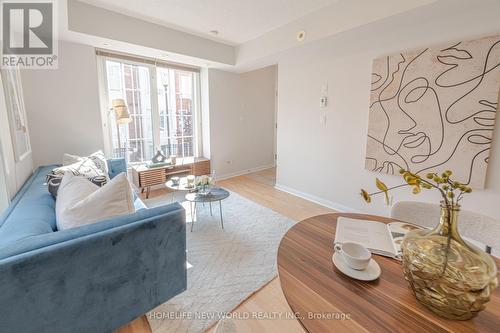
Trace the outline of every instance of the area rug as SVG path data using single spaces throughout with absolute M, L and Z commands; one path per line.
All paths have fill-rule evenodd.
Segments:
M 148 313 L 147 317 L 154 333 L 187 332 L 202 332 L 232 310 L 247 297 L 277 275 L 276 263 L 277 251 L 281 239 L 285 233 L 295 222 L 271 210 L 232 192 L 229 198 L 223 201 L 222 205 L 224 221 L 224 230 L 221 229 L 218 204 L 213 204 L 213 216 L 211 216 L 209 204 L 199 205 L 195 219 L 194 231 L 190 233 L 191 221 L 188 203 L 184 202 L 187 216 L 188 286 L 186 291 Z M 170 194 L 145 201 L 147 206 L 152 207 L 171 201 Z

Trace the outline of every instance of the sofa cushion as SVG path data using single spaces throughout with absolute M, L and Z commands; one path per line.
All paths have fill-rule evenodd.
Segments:
M 77 155 L 67 154 L 66 152 L 63 156 L 63 166 L 65 166 L 73 164 L 78 162 L 82 162 L 88 159 L 92 160 L 97 167 L 103 172 L 103 174 L 107 176 L 109 174 L 108 165 L 107 161 L 104 154 L 102 150 L 100 150 L 86 157 L 82 157 Z
M 30 236 L 53 232 L 56 228 L 55 205 L 55 199 L 48 193 L 45 176 L 56 166 L 40 167 L 29 180 L 24 185 L 18 193 L 5 213 L 0 218 L 0 248 L 5 246 L 11 243 Z
M 75 176 L 70 173 L 66 173 L 63 179 L 58 192 L 58 198 L 56 202 L 56 214 L 58 230 L 62 230 L 81 226 L 116 217 L 133 213 L 135 210 L 132 190 L 128 181 L 125 173 L 120 174 L 103 187 L 99 187 L 82 177 Z
M 47 182 L 47 185 L 49 193 L 55 198 L 57 198 L 57 194 L 64 175 L 48 174 L 46 178 Z M 108 177 L 102 176 L 96 176 L 98 177 L 88 178 L 89 181 L 99 187 L 101 187 L 108 183 L 109 179 Z
M 97 167 L 93 161 L 89 159 L 87 159 L 68 165 L 58 167 L 53 169 L 51 173 L 58 175 L 63 175 L 66 173 L 72 173 L 73 175 L 82 176 L 89 178 L 92 178 L 98 176 L 107 176 Z

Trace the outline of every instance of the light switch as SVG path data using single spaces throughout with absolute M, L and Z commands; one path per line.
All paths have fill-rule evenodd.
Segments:
M 320 107 L 323 108 L 327 107 L 327 98 L 328 100 L 327 96 L 322 96 L 320 99 Z

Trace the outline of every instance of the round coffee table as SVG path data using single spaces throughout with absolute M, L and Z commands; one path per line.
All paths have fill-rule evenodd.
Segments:
M 337 220 L 339 216 L 387 223 L 395 220 L 377 216 L 357 214 L 328 214 L 309 218 L 294 225 L 284 236 L 279 247 L 277 259 L 279 278 L 284 295 L 300 323 L 309 333 L 324 332 L 423 332 L 431 333 L 444 332 L 497 332 L 500 325 L 500 287 L 494 291 L 485 309 L 474 318 L 466 321 L 453 321 L 441 318 L 431 312 L 418 302 L 409 288 L 404 278 L 402 265 L 399 261 L 378 255 L 372 256 L 381 267 L 382 273 L 379 279 L 371 282 L 365 282 L 351 279 L 339 271 L 332 262 L 333 249 Z M 495 258 L 496 265 L 500 267 L 500 260 Z
M 180 177 L 178 182 L 176 185 L 172 180 L 168 180 L 165 184 L 166 187 L 172 190 L 172 196 L 171 201 L 173 202 L 175 198 L 175 193 L 178 191 L 182 191 L 187 192 L 194 191 L 196 188 L 194 186 L 190 187 L 188 187 L 187 177 Z
M 218 201 L 219 203 L 220 218 L 222 229 L 224 229 L 223 217 L 222 208 L 222 200 L 226 199 L 231 194 L 227 190 L 220 188 L 213 188 L 208 195 L 202 195 L 196 192 L 188 193 L 185 197 L 186 200 L 190 202 L 191 212 L 191 232 L 193 231 L 194 223 L 194 215 L 195 217 L 197 203 L 210 203 L 210 212 L 212 216 L 212 202 Z

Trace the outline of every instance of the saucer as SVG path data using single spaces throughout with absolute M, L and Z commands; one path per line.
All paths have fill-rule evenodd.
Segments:
M 347 265 L 342 257 L 339 253 L 335 252 L 332 257 L 333 262 L 338 269 L 343 273 L 351 278 L 363 281 L 370 281 L 375 280 L 381 275 L 381 271 L 380 267 L 374 259 L 372 258 L 369 263 L 366 269 L 362 270 L 356 270 L 351 268 Z

